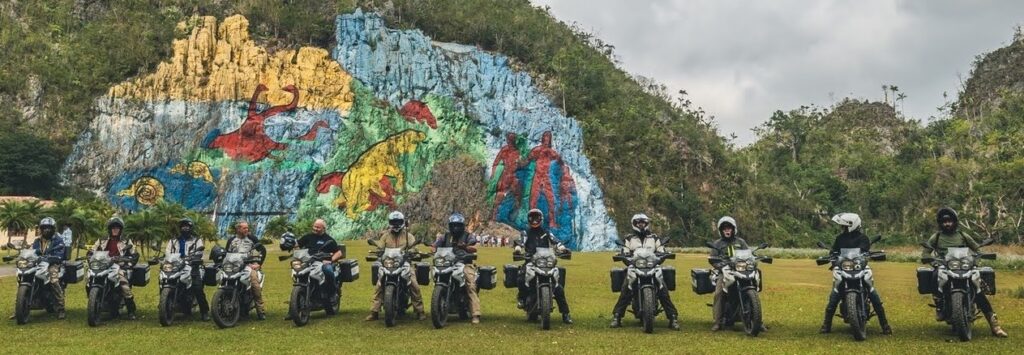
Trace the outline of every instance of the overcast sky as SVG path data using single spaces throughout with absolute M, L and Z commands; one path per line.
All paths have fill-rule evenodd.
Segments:
M 685 88 L 694 102 L 715 116 L 723 136 L 735 133 L 741 146 L 756 138 L 750 129 L 765 121 L 776 110 L 788 110 L 804 105 L 829 106 L 845 97 L 882 101 L 882 84 L 896 85 L 907 97 L 901 105 L 906 116 L 923 120 L 939 115 L 937 108 L 945 103 L 943 92 L 949 93 L 949 100 L 954 100 L 962 79 L 966 79 L 976 56 L 1011 43 L 1015 27 L 1024 23 L 1024 1 L 903 1 L 881 0 L 860 1 L 608 0 L 532 0 L 536 6 L 550 6 L 553 14 L 564 22 L 577 24 L 614 46 L 626 72 L 653 78 L 674 92 Z

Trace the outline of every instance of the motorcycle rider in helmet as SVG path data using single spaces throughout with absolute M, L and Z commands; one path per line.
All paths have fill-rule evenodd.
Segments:
M 559 253 L 565 253 L 569 250 L 563 245 L 550 233 L 543 226 L 543 212 L 535 208 L 530 210 L 527 215 L 528 225 L 528 229 L 522 233 L 521 240 L 521 244 L 517 244 L 514 249 L 514 253 L 519 254 L 524 254 L 528 257 L 532 256 L 538 247 L 549 248 L 553 248 Z M 564 288 L 555 283 L 553 290 L 553 296 L 562 315 L 562 321 L 566 324 L 573 324 L 565 294 Z M 529 291 L 525 279 L 525 267 L 522 267 L 520 273 L 518 285 L 517 307 L 521 309 L 524 307 L 525 294 Z
M 715 248 L 711 250 L 710 256 L 726 259 L 733 257 L 736 250 L 744 250 L 749 249 L 747 242 L 742 238 L 738 236 L 738 229 L 736 221 L 731 216 L 722 216 L 717 223 L 717 227 L 719 238 L 711 243 Z M 723 263 L 713 264 L 714 271 L 718 276 L 715 291 L 713 297 L 713 315 L 714 321 L 711 330 L 716 331 L 732 325 L 723 322 L 725 302 L 725 278 L 721 277 L 724 269 L 728 268 L 728 262 L 721 262 Z
M 953 247 L 966 247 L 975 252 L 979 252 L 979 245 L 972 237 L 962 231 L 958 230 L 958 216 L 954 209 L 944 207 L 938 210 L 936 218 L 940 231 L 932 235 L 927 241 L 922 253 L 922 258 L 933 257 L 944 258 L 948 248 Z M 975 297 L 975 303 L 984 315 L 990 326 L 992 334 L 998 337 L 1007 337 L 1008 335 L 1001 327 L 992 307 L 984 292 L 978 292 Z M 937 293 L 932 296 L 936 306 L 936 321 L 944 321 L 942 306 L 943 299 Z
M 656 253 L 666 253 L 659 236 L 650 231 L 650 219 L 643 213 L 632 216 L 631 223 L 633 232 L 625 237 L 621 253 L 629 257 L 639 248 L 653 248 Z M 612 319 L 610 327 L 615 328 L 621 327 L 621 320 L 633 296 L 633 291 L 630 287 L 635 276 L 627 271 L 627 280 L 613 309 Z M 678 312 L 671 299 L 667 288 L 663 284 L 658 291 L 658 297 L 669 321 L 669 327 L 674 330 L 680 330 L 678 319 Z
M 388 216 L 389 228 L 381 233 L 376 240 L 378 245 L 384 248 L 395 248 L 410 249 L 417 240 L 408 230 L 404 214 L 399 211 L 393 211 Z M 417 320 L 422 320 L 426 319 L 422 297 L 419 286 L 414 277 L 410 281 L 408 288 L 410 300 L 415 311 Z M 368 321 L 378 320 L 379 312 L 382 306 L 382 284 L 378 281 L 374 293 L 370 314 L 363 320 Z
M 56 224 L 53 218 L 45 217 L 39 223 L 40 238 L 33 242 L 32 247 L 36 252 L 37 255 L 44 257 L 54 257 L 60 259 L 47 267 L 47 271 L 61 270 L 68 254 L 66 251 L 67 246 L 63 244 L 63 239 L 59 236 L 55 237 L 56 233 Z M 57 314 L 58 319 L 66 319 L 65 306 L 65 300 L 63 286 L 59 276 L 63 273 L 51 272 L 49 283 L 52 288 L 52 292 L 54 299 L 54 308 Z
M 860 215 L 852 213 L 841 213 L 833 216 L 832 221 L 840 225 L 843 231 L 835 240 L 830 251 L 830 255 L 838 255 L 842 248 L 858 248 L 863 252 L 870 251 L 872 241 L 862 232 Z M 869 300 L 874 308 L 884 335 L 892 335 L 892 330 L 887 319 L 883 303 L 872 279 L 868 279 L 868 284 L 871 288 L 869 296 Z M 819 333 L 830 333 L 833 318 L 841 297 L 835 285 L 831 291 L 825 311 L 823 323 Z
M 179 254 L 183 259 L 188 256 L 196 252 L 201 252 L 204 248 L 204 244 L 203 239 L 193 233 L 194 223 L 189 217 L 184 217 L 179 220 L 179 233 L 178 237 L 168 241 L 165 250 L 165 255 Z M 199 307 L 202 321 L 209 321 L 209 306 L 203 287 L 202 279 L 203 267 L 192 267 L 191 272 L 191 276 L 192 284 L 190 289 Z
M 107 223 L 107 235 L 96 241 L 87 254 L 91 257 L 92 251 L 108 251 L 111 257 L 121 257 L 129 259 L 122 262 L 118 271 L 118 279 L 121 292 L 128 312 L 126 317 L 131 320 L 137 319 L 136 314 L 136 305 L 131 286 L 128 280 L 129 273 L 132 267 L 137 263 L 139 256 L 135 249 L 134 244 L 130 239 L 123 237 L 124 221 L 118 217 L 111 217 Z
M 476 253 L 477 250 L 475 246 L 478 242 L 475 236 L 466 231 L 466 225 L 464 216 L 459 213 L 453 213 L 448 220 L 448 232 L 434 242 L 431 249 L 435 253 L 437 248 L 444 247 L 451 247 L 458 258 L 468 254 Z M 479 324 L 481 313 L 480 301 L 476 287 L 475 287 L 478 275 L 477 266 L 471 262 L 464 265 L 464 271 L 467 293 L 470 305 L 472 316 L 472 324 Z

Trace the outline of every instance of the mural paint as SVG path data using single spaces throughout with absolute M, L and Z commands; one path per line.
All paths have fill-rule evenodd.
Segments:
M 61 174 L 66 183 L 97 191 L 125 210 L 136 210 L 166 199 L 212 215 L 222 235 L 235 219 L 249 219 L 258 236 L 272 217 L 326 218 L 332 236 L 348 239 L 385 226 L 387 213 L 426 185 L 436 164 L 466 154 L 483 165 L 492 162 L 488 178 L 492 217 L 521 229 L 525 226 L 525 211 L 533 206 L 545 212 L 551 231 L 570 247 L 588 250 L 608 248 L 615 237 L 614 225 L 605 213 L 601 193 L 582 153 L 582 134 L 576 121 L 563 115 L 534 87 L 528 75 L 512 70 L 506 58 L 466 46 L 434 42 L 417 31 L 387 30 L 379 16 L 358 12 L 337 17 L 337 45 L 332 57 L 323 49 L 307 47 L 270 53 L 250 39 L 245 18 L 232 16 L 219 23 L 212 17 L 195 18 L 178 26 L 192 34 L 173 43 L 174 55 L 151 74 L 114 86 L 95 106 L 98 115 L 80 137 Z

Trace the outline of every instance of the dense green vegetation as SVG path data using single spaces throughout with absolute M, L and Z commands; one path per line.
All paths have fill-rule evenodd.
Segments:
M 32 135 L 0 135 L 0 146 L 37 136 L 50 138 L 54 149 L 27 163 L 22 156 L 0 159 L 0 192 L 62 197 L 75 187 L 54 188 L 56 180 L 32 179 L 33 185 L 22 185 L 2 172 L 15 170 L 27 177 L 37 171 L 56 172 L 72 141 L 92 116 L 91 101 L 112 85 L 148 71 L 168 56 L 176 22 L 194 15 L 246 15 L 255 39 L 272 50 L 308 45 L 328 48 L 332 45 L 335 15 L 358 8 L 382 13 L 392 27 L 420 29 L 437 40 L 472 44 L 507 55 L 532 75 L 556 104 L 583 125 L 586 148 L 614 219 L 623 227 L 634 212 L 647 211 L 662 234 L 673 236 L 678 244 L 698 245 L 711 235 L 715 218 L 723 214 L 736 215 L 746 236 L 784 246 L 809 246 L 816 239 L 835 233 L 827 216 L 844 210 L 862 213 L 870 233 L 883 233 L 896 243 L 911 243 L 931 232 L 933 211 L 943 204 L 959 209 L 972 232 L 1019 244 L 1023 239 L 1024 188 L 1018 176 L 1024 168 L 1023 98 L 1013 90 L 1024 75 L 1017 72 L 1024 47 L 1021 40 L 978 59 L 973 77 L 965 83 L 965 92 L 940 119 L 925 124 L 902 116 L 886 103 L 845 100 L 832 107 L 782 108 L 759 128 L 759 141 L 739 150 L 718 134 L 713 120 L 682 93 L 672 94 L 654 80 L 630 76 L 617 66 L 612 45 L 553 18 L 547 10 L 533 7 L 525 0 L 448 0 L 248 1 L 228 2 L 203 0 L 90 2 L 62 0 L 39 4 L 24 2 L 0 4 L 0 45 L 7 51 L 0 61 L 0 111 L 7 124 Z

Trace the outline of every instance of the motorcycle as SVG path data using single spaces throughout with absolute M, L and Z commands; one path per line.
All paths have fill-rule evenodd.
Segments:
M 433 255 L 433 278 L 434 286 L 431 305 L 431 316 L 434 327 L 438 329 L 443 328 L 447 323 L 449 315 L 457 314 L 460 320 L 468 320 L 471 315 L 470 303 L 467 293 L 467 287 L 474 287 L 478 290 L 483 289 L 491 289 L 494 285 L 494 268 L 485 266 L 478 267 L 478 272 L 476 284 L 467 284 L 464 272 L 465 265 L 473 262 L 477 258 L 477 254 L 468 254 L 458 257 L 451 247 L 440 247 Z
M 220 329 L 234 327 L 243 316 L 247 317 L 254 307 L 254 297 L 252 291 L 251 278 L 252 272 L 257 272 L 260 285 L 263 286 L 264 278 L 262 271 L 254 271 L 246 265 L 260 260 L 261 256 L 260 252 L 255 249 L 245 251 L 226 253 L 218 244 L 211 252 L 211 258 L 217 266 L 216 277 L 216 283 L 218 287 L 213 296 L 211 304 L 211 317 Z
M 631 256 L 620 254 L 613 256 L 613 261 L 625 263 L 626 269 L 618 268 L 612 269 L 612 292 L 622 292 L 624 287 L 633 290 L 631 306 L 631 312 L 642 322 L 644 333 L 653 333 L 655 319 L 662 311 L 658 297 L 659 290 L 664 287 L 671 291 L 675 289 L 675 269 L 670 267 L 662 267 L 664 260 L 675 259 L 675 253 L 656 253 L 654 248 L 637 248 Z M 625 280 L 630 280 L 629 284 L 625 286 Z
M 746 335 L 757 336 L 763 329 L 762 309 L 759 294 L 762 289 L 762 276 L 758 265 L 759 261 L 770 265 L 773 261 L 772 257 L 755 255 L 755 251 L 769 247 L 767 243 L 763 243 L 755 249 L 735 249 L 732 258 L 709 257 L 709 262 L 714 265 L 724 263 L 724 267 L 711 273 L 711 284 L 717 284 L 719 277 L 723 278 L 724 284 L 724 300 L 723 324 L 732 324 L 737 320 L 742 320 Z M 714 245 L 709 242 L 707 247 L 714 249 Z M 723 255 L 720 249 L 718 255 Z
M 161 326 L 169 326 L 173 324 L 175 313 L 190 315 L 196 310 L 197 303 L 191 289 L 193 287 L 192 274 L 193 268 L 202 268 L 202 249 L 183 258 L 178 253 L 166 254 L 161 262 L 157 257 L 148 261 L 148 265 L 160 265 L 159 281 L 160 287 L 160 295 L 158 309 L 158 316 Z
M 289 316 L 297 327 L 307 325 L 312 311 L 324 310 L 327 315 L 333 315 L 338 313 L 340 309 L 343 282 L 350 282 L 358 278 L 358 264 L 352 259 L 340 260 L 333 269 L 335 284 L 331 285 L 325 283 L 325 276 L 322 269 L 323 261 L 332 257 L 327 253 L 318 253 L 310 254 L 307 249 L 298 249 L 291 252 L 291 272 L 293 280 L 293 286 L 289 306 Z M 325 294 L 331 288 L 336 291 L 337 297 L 331 297 Z M 343 255 L 345 252 L 344 245 L 339 245 Z M 279 260 L 286 260 L 290 256 L 281 256 Z M 333 240 L 327 243 L 336 243 Z
M 81 279 L 81 261 L 70 262 L 66 265 L 62 263 L 59 257 L 40 257 L 33 248 L 19 249 L 19 254 L 2 257 L 4 262 L 16 261 L 16 277 L 18 284 L 15 306 L 15 320 L 18 325 L 26 324 L 29 320 L 30 311 L 44 309 L 50 314 L 56 312 L 55 301 L 51 285 L 52 280 L 56 280 L 61 283 L 62 289 L 66 289 L 66 283 L 78 283 Z
M 944 258 L 938 259 L 932 257 L 922 258 L 922 263 L 932 264 L 932 268 L 918 268 L 919 294 L 938 294 L 941 300 L 940 305 L 936 305 L 942 313 L 943 317 L 961 341 L 969 341 L 972 337 L 972 323 L 980 314 L 975 303 L 976 295 L 983 292 L 989 295 L 995 294 L 995 273 L 990 267 L 978 267 L 977 260 L 982 259 L 993 260 L 997 258 L 995 253 L 975 253 L 965 247 L 948 248 Z M 986 246 L 995 242 L 991 238 L 981 242 L 979 246 Z M 921 243 L 927 248 L 927 243 Z
M 513 261 L 526 261 L 522 269 L 517 265 L 506 265 L 506 278 L 511 273 L 509 269 L 513 268 L 523 274 L 515 277 L 523 277 L 528 289 L 523 309 L 527 315 L 528 321 L 534 321 L 540 319 L 541 328 L 545 330 L 550 329 L 550 315 L 553 309 L 553 293 L 555 287 L 564 287 L 565 281 L 564 268 L 557 266 L 557 259 L 571 259 L 571 252 L 557 253 L 551 248 L 537 248 L 535 253 L 531 256 L 520 254 L 513 254 Z M 508 282 L 505 287 L 509 287 Z
M 869 297 L 873 287 L 873 274 L 868 265 L 868 261 L 885 261 L 886 257 L 884 251 L 875 251 L 863 252 L 858 248 L 842 248 L 838 255 L 834 255 L 819 257 L 816 261 L 817 265 L 831 264 L 834 281 L 833 287 L 838 290 L 841 297 L 839 307 L 840 315 L 849 326 L 855 340 L 861 341 L 867 338 L 866 328 L 867 322 L 876 315 L 871 308 Z M 829 249 L 825 244 L 819 241 L 818 248 Z M 872 245 L 882 239 L 880 236 L 870 241 Z
M 93 251 L 88 259 L 89 273 L 87 287 L 88 298 L 87 313 L 87 321 L 89 326 L 94 327 L 101 324 L 101 314 L 109 313 L 111 319 L 118 317 L 122 308 L 127 307 L 120 288 L 118 273 L 121 268 L 128 268 L 125 275 L 129 282 L 129 286 L 145 286 L 149 280 L 149 264 L 127 267 L 135 261 L 130 248 L 125 251 L 126 256 L 110 256 L 108 251 Z
M 408 288 L 411 281 L 422 285 L 429 284 L 429 276 L 426 270 L 420 271 L 424 266 L 416 265 L 416 269 L 412 268 L 412 263 L 421 261 L 427 255 L 419 253 L 414 247 L 422 243 L 417 239 L 408 249 L 396 248 L 383 248 L 375 241 L 371 239 L 369 245 L 379 248 L 366 257 L 367 261 L 372 262 L 381 261 L 374 265 L 376 278 L 371 281 L 376 285 L 378 279 L 382 288 L 382 304 L 386 328 L 394 326 L 398 317 L 406 312 L 410 305 Z M 414 272 L 417 277 L 413 280 Z

